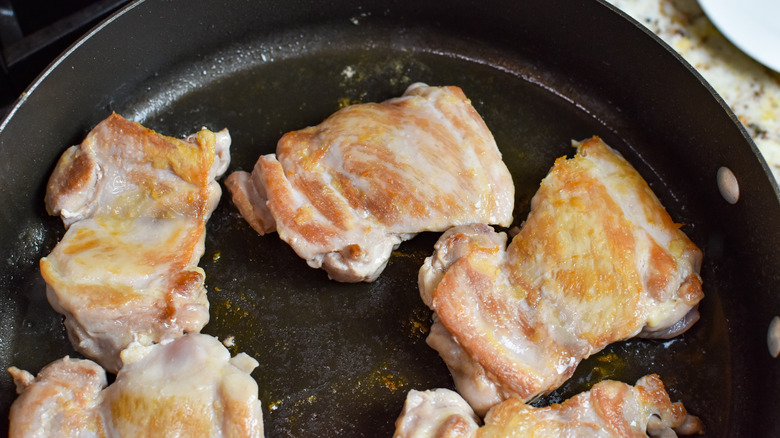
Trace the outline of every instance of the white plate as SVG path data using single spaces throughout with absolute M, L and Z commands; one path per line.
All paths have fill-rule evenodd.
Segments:
M 698 0 L 701 7 L 716 27 L 737 47 L 756 60 L 780 73 L 780 0 Z

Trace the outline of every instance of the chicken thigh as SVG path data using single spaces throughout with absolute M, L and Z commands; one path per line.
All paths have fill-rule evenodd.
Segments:
M 411 390 L 407 395 L 403 410 L 396 422 L 396 428 L 393 438 L 451 438 L 474 437 L 481 422 L 465 400 L 457 393 L 448 389 L 439 388 L 434 390 L 423 391 Z
M 9 437 L 132 437 L 155 436 L 208 437 L 263 437 L 262 414 L 256 381 L 249 374 L 258 365 L 255 360 L 243 353 L 231 358 L 229 352 L 216 338 L 201 334 L 192 334 L 147 347 L 134 343 L 122 353 L 123 366 L 112 384 L 107 387 L 105 371 L 91 360 L 63 358 L 45 367 L 35 379 L 30 373 L 12 367 L 10 371 L 16 382 L 20 395 L 11 407 Z
M 275 231 L 312 267 L 325 269 L 332 279 L 345 282 L 372 281 L 379 276 L 394 249 L 402 242 L 423 231 L 443 231 L 452 226 L 477 222 L 507 226 L 511 223 L 514 200 L 514 185 L 491 133 L 459 87 L 432 87 L 419 83 L 410 86 L 402 96 L 379 103 L 352 105 L 337 112 L 317 126 L 285 134 L 278 143 L 276 153 L 260 157 L 251 174 L 240 171 L 230 175 L 225 182 L 240 213 L 259 234 Z
M 61 157 L 47 185 L 46 206 L 50 214 L 60 215 L 68 231 L 53 251 L 40 262 L 41 273 L 47 284 L 47 296 L 54 309 L 63 314 L 70 339 L 77 350 L 115 373 L 119 366 L 119 352 L 133 341 L 148 344 L 199 331 L 209 319 L 203 271 L 197 264 L 204 250 L 205 226 L 222 193 L 216 179 L 228 167 L 230 138 L 226 130 L 216 133 L 204 129 L 184 140 L 166 137 L 113 114 L 94 128 L 80 145 L 69 148 Z
M 15 381 L 19 397 L 11 406 L 9 414 L 9 438 L 82 437 L 106 437 L 105 427 L 98 411 L 102 389 L 107 385 L 106 373 L 100 366 L 90 360 L 80 359 L 72 359 L 67 356 L 44 367 L 36 377 L 27 372 L 14 367 L 7 369 Z
M 459 391 L 480 416 L 493 405 L 514 394 L 525 401 L 556 388 L 571 376 L 580 361 L 611 343 L 636 336 L 669 338 L 683 332 L 698 319 L 697 306 L 703 295 L 700 276 L 701 252 L 675 224 L 635 168 L 596 137 L 578 144 L 578 154 L 572 159 L 559 158 L 532 200 L 529 217 L 506 249 L 506 236 L 485 225 L 458 226 L 444 233 L 420 271 L 419 282 L 422 299 L 435 313 L 435 321 L 427 342 L 438 351 L 450 369 Z
M 532 407 L 516 397 L 512 397 L 497 405 L 489 411 L 481 427 L 466 403 L 454 392 L 446 389 L 422 392 L 410 391 L 402 413 L 396 423 L 395 438 L 445 438 L 457 436 L 461 438 L 560 437 L 639 437 L 656 436 L 669 437 L 702 433 L 702 425 L 698 418 L 688 414 L 682 403 L 672 403 L 658 375 L 648 375 L 638 380 L 635 386 L 615 381 L 604 381 L 595 385 L 588 391 L 577 395 L 563 403 L 541 408 Z M 463 425 L 456 431 L 439 425 Z M 457 405 L 458 409 L 445 409 Z

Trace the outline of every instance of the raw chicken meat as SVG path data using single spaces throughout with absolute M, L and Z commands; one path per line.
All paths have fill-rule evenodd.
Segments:
M 702 433 L 702 425 L 698 418 L 688 414 L 681 402 L 672 403 L 658 375 L 648 375 L 638 380 L 635 387 L 616 381 L 604 381 L 562 403 L 543 408 L 534 408 L 516 397 L 512 397 L 492 408 L 485 417 L 484 426 L 480 427 L 468 405 L 455 392 L 445 389 L 424 392 L 410 391 L 403 411 L 396 423 L 395 438 L 431 438 L 460 437 L 464 438 L 555 437 L 645 437 L 649 436 L 670 437 Z M 441 424 L 459 424 L 461 428 L 456 433 L 453 429 L 441 428 Z
M 427 343 L 438 351 L 450 369 L 458 390 L 480 416 L 490 407 L 513 394 L 526 401 L 558 387 L 571 376 L 580 361 L 611 343 L 636 336 L 668 338 L 683 332 L 698 319 L 697 306 L 703 295 L 699 273 L 702 254 L 673 221 L 637 171 L 597 137 L 578 144 L 578 154 L 572 159 L 559 158 L 532 200 L 530 215 L 507 249 L 506 236 L 483 224 L 456 227 L 444 233 L 420 271 L 419 282 L 422 299 L 436 314 Z
M 312 267 L 325 269 L 333 280 L 346 282 L 373 281 L 381 274 L 393 250 L 402 242 L 423 231 L 443 231 L 455 225 L 479 222 L 507 226 L 511 223 L 514 200 L 514 185 L 491 133 L 459 87 L 432 87 L 419 83 L 410 86 L 402 96 L 379 103 L 353 105 L 338 111 L 319 125 L 286 134 L 280 140 L 275 154 L 260 156 L 251 174 L 239 171 L 230 175 L 225 182 L 241 214 L 259 234 L 275 231 Z
M 65 316 L 65 324 L 74 347 L 113 373 L 119 368 L 119 352 L 134 340 L 146 344 L 177 337 L 186 332 L 198 332 L 209 319 L 203 271 L 197 264 L 204 250 L 205 226 L 222 193 L 215 178 L 224 173 L 229 163 L 230 137 L 226 130 L 216 133 L 204 129 L 184 140 L 165 137 L 114 114 L 93 128 L 81 145 L 69 148 L 61 157 L 47 185 L 46 206 L 50 214 L 60 215 L 68 231 L 53 251 L 40 262 L 41 273 L 47 284 L 47 297 L 54 308 Z
M 192 334 L 151 346 L 135 343 L 122 353 L 123 366 L 112 384 L 106 388 L 106 372 L 91 360 L 63 358 L 45 367 L 35 379 L 30 373 L 12 367 L 9 371 L 16 382 L 20 395 L 11 407 L 9 437 L 130 437 L 153 436 L 210 437 L 263 437 L 262 413 L 256 381 L 249 374 L 258 365 L 255 360 L 243 353 L 231 358 L 229 352 L 216 338 L 201 334 Z

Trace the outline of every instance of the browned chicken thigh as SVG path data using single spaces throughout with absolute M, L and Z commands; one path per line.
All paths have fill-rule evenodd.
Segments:
M 423 231 L 443 231 L 452 226 L 477 222 L 507 226 L 511 223 L 514 200 L 513 182 L 491 133 L 459 87 L 431 87 L 419 83 L 410 86 L 402 96 L 379 103 L 353 105 L 338 111 L 319 125 L 286 134 L 278 142 L 276 153 L 260 157 L 251 173 L 235 172 L 225 180 L 234 202 L 245 219 L 261 235 L 275 230 L 311 267 L 325 269 L 332 279 L 347 282 L 374 281 L 384 268 L 392 251 L 402 242 Z
M 28 372 L 13 368 L 9 369 L 16 382 L 20 395 L 11 407 L 9 438 L 54 437 L 149 437 L 153 436 L 206 437 L 244 437 L 259 438 L 263 436 L 262 414 L 256 381 L 249 374 L 258 365 L 254 359 L 243 353 L 231 358 L 229 352 L 216 338 L 201 334 L 193 334 L 147 347 L 134 342 L 122 354 L 123 365 L 113 383 L 108 386 L 104 370 L 91 360 L 63 358 L 47 366 L 35 378 Z
M 670 437 L 702 433 L 702 424 L 697 417 L 688 414 L 682 403 L 672 403 L 658 375 L 648 375 L 638 380 L 635 386 L 615 381 L 604 381 L 562 403 L 536 409 L 516 397 L 512 397 L 492 408 L 488 413 L 481 428 L 473 412 L 458 394 L 445 388 L 431 391 L 410 391 L 402 413 L 396 423 L 394 438 L 496 438 L 621 437 Z
M 226 130 L 217 134 L 205 129 L 185 140 L 165 137 L 114 114 L 93 128 L 81 145 L 69 148 L 61 157 L 48 183 L 46 197 L 47 211 L 61 216 L 68 231 L 51 253 L 40 261 L 41 273 L 47 284 L 47 295 L 52 307 L 64 315 L 69 337 L 77 350 L 114 373 L 119 367 L 119 352 L 134 340 L 146 344 L 180 336 L 186 332 L 198 332 L 209 319 L 203 270 L 196 266 L 204 250 L 205 225 L 222 192 L 215 178 L 225 172 L 229 161 L 230 138 Z
M 578 144 L 578 154 L 572 159 L 559 158 L 532 200 L 530 216 L 507 248 L 506 235 L 484 225 L 458 226 L 444 233 L 435 246 L 435 251 L 420 270 L 419 282 L 422 299 L 437 315 L 427 342 L 439 352 L 453 374 L 457 389 L 481 416 L 492 406 L 511 395 L 526 401 L 554 389 L 570 377 L 581 360 L 614 342 L 636 336 L 669 338 L 683 332 L 698 319 L 697 306 L 703 295 L 699 273 L 702 253 L 679 229 L 635 169 L 597 137 Z

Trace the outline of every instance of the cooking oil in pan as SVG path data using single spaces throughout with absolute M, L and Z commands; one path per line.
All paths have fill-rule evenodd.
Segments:
M 324 271 L 311 269 L 275 234 L 259 236 L 243 220 L 225 195 L 209 223 L 203 266 L 211 305 L 211 320 L 204 331 L 233 341 L 232 352 L 245 351 L 261 363 L 253 374 L 259 384 L 268 436 L 390 436 L 408 390 L 454 387 L 447 369 L 434 350 L 425 345 L 431 314 L 419 298 L 416 273 L 439 235 L 426 232 L 399 246 L 379 280 L 370 284 L 343 284 L 330 281 Z M 599 135 L 623 153 L 645 176 L 654 174 L 605 123 L 611 115 L 588 113 L 586 101 L 563 98 L 540 84 L 546 76 L 526 60 L 497 55 L 473 42 L 447 40 L 448 50 L 425 50 L 425 39 L 408 32 L 404 40 L 381 43 L 356 33 L 352 42 L 326 44 L 323 39 L 307 43 L 308 51 L 300 51 L 295 44 L 277 44 L 274 54 L 207 81 L 146 113 L 133 109 L 144 102 L 128 102 L 129 110 L 150 117 L 142 122 L 162 132 L 185 134 L 204 124 L 213 129 L 229 128 L 233 139 L 231 170 L 251 170 L 259 155 L 273 152 L 282 133 L 316 124 L 344 105 L 381 100 L 400 95 L 409 84 L 419 81 L 435 85 L 460 85 L 495 136 L 516 185 L 515 225 L 520 225 L 530 209 L 530 200 L 556 158 L 574 153 L 569 141 Z M 718 300 L 708 297 L 703 305 L 703 318 L 689 333 L 674 341 L 634 340 L 612 345 L 581 363 L 572 380 L 534 403 L 541 405 L 561 401 L 607 377 L 633 383 L 644 374 L 659 373 L 675 400 L 683 400 L 692 413 L 703 416 L 707 427 L 718 427 L 720 420 L 707 416 L 714 408 L 699 401 L 706 392 L 709 400 L 725 400 L 724 389 L 710 382 L 728 378 L 728 352 L 719 351 L 726 336 Z M 658 193 L 672 214 L 681 210 L 674 197 Z M 240 53 L 264 53 L 263 44 Z M 279 47 L 297 48 L 285 54 Z

